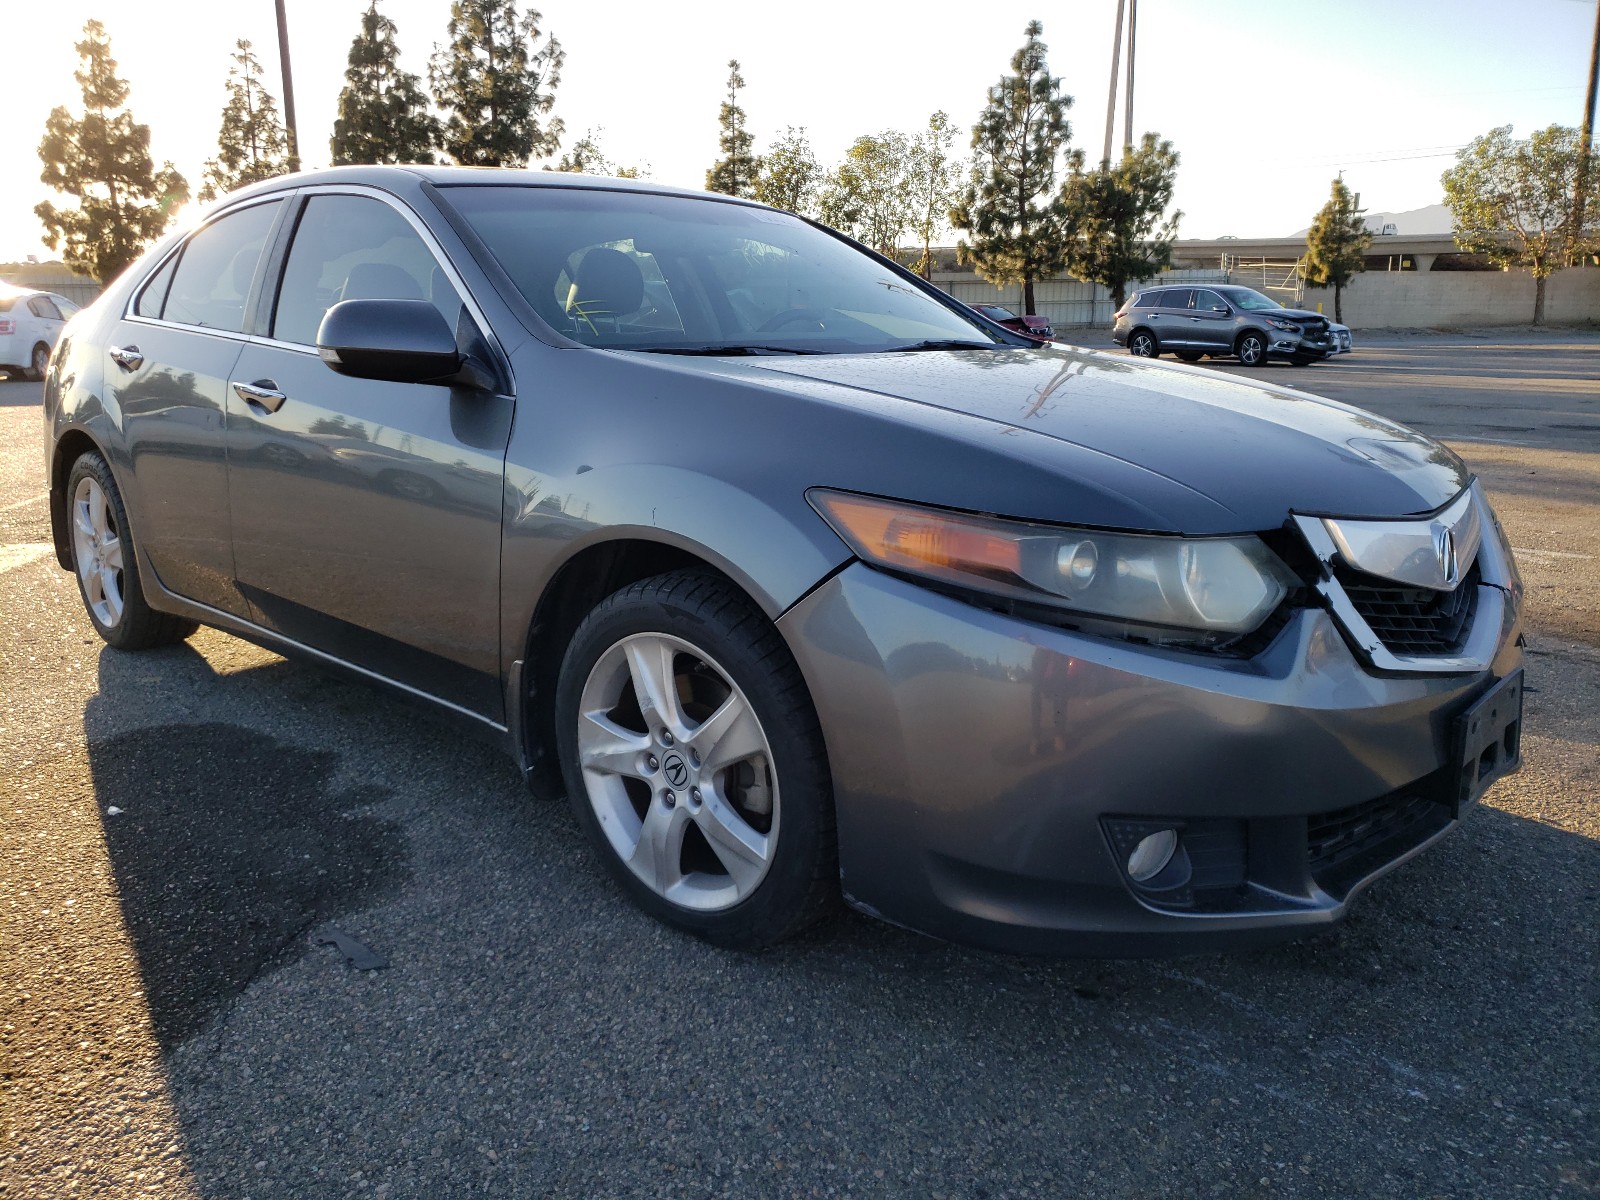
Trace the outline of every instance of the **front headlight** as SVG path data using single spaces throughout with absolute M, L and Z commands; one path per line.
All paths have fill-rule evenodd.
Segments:
M 1293 321 L 1272 317 L 1263 318 L 1267 324 L 1279 330 L 1299 332 L 1301 328 Z
M 985 593 L 1043 605 L 1090 617 L 1183 633 L 1162 640 L 1216 643 L 1257 629 L 1299 581 L 1259 538 L 1252 536 L 1189 538 L 1105 532 L 998 519 L 815 488 L 807 494 L 814 507 L 863 560 L 878 566 Z

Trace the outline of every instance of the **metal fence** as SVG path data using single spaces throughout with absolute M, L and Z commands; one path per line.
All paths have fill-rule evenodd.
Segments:
M 1034 282 L 1036 313 L 1048 319 L 1055 328 L 1110 328 L 1116 308 L 1107 290 L 1099 285 L 1071 279 L 1055 278 Z M 934 272 L 931 282 L 967 305 L 999 304 L 1021 314 L 1023 305 L 1021 284 L 1000 288 L 972 274 L 963 272 Z M 1129 295 L 1142 287 L 1166 283 L 1223 283 L 1229 281 L 1228 273 L 1219 269 L 1187 269 L 1164 272 L 1152 280 L 1128 284 Z

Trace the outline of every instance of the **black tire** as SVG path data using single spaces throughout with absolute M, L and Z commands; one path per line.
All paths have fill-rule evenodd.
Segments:
M 1160 358 L 1161 351 L 1156 336 L 1147 329 L 1139 328 L 1130 333 L 1128 340 L 1128 350 L 1131 356 L 1150 358 Z
M 1267 360 L 1267 341 L 1259 331 L 1247 330 L 1239 336 L 1235 345 L 1235 353 L 1242 364 L 1248 367 L 1260 367 L 1265 365 Z
M 68 532 L 74 570 L 87 615 L 101 638 L 113 648 L 132 651 L 143 650 L 184 641 L 200 627 L 197 622 L 152 609 L 143 596 L 134 541 L 120 493 L 108 464 L 98 452 L 88 451 L 74 462 L 68 476 L 66 493 Z M 80 559 L 83 549 L 76 528 L 79 492 L 85 481 L 92 481 L 104 496 L 107 517 L 120 553 L 120 566 L 113 573 L 121 603 L 120 611 L 111 616 L 105 607 L 97 613 Z
M 1190 363 L 1200 361 L 1203 356 L 1203 352 L 1199 351 L 1180 351 L 1175 352 L 1177 357 L 1182 361 Z
M 839 903 L 838 864 L 830 777 L 822 735 L 808 691 L 789 650 L 769 620 L 734 585 L 709 572 L 685 569 L 643 580 L 609 596 L 586 617 L 570 642 L 561 667 L 554 704 L 560 765 L 567 796 L 581 827 L 620 886 L 646 911 L 661 921 L 725 948 L 751 950 L 773 945 L 824 918 Z M 651 639 L 688 646 L 671 655 L 675 682 L 696 668 L 736 685 L 768 746 L 769 849 L 764 872 L 748 892 L 711 911 L 675 903 L 628 865 L 602 825 L 601 811 L 621 813 L 617 792 L 604 793 L 605 775 L 597 778 L 593 797 L 578 754 L 585 699 L 606 694 L 604 680 L 623 644 L 652 645 Z M 666 776 L 685 767 L 693 736 L 651 744 L 647 767 L 616 771 L 640 826 L 634 846 L 644 843 L 644 822 L 674 808 Z M 687 879 L 691 870 L 724 870 L 733 889 L 735 881 L 704 834 L 681 836 L 670 871 Z M 636 706 L 631 717 L 617 717 L 630 694 L 637 699 L 631 667 L 624 668 L 622 707 L 607 711 L 635 737 L 650 738 L 652 721 Z M 711 762 L 694 756 L 695 780 L 719 797 L 733 798 L 727 779 L 714 781 Z M 714 857 L 688 867 L 691 837 L 698 836 Z M 687 714 L 693 684 L 673 688 Z M 701 793 L 696 787 L 689 820 L 699 820 Z M 630 834 L 617 828 L 625 815 L 610 824 L 624 842 Z
M 33 347 L 29 366 L 24 369 L 23 374 L 27 380 L 36 382 L 42 380 L 48 368 L 50 353 L 50 347 L 44 343 L 38 343 Z

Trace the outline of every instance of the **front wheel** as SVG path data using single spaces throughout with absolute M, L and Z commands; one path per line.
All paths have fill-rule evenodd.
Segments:
M 1265 363 L 1267 355 L 1267 347 L 1265 339 L 1261 334 L 1252 331 L 1242 334 L 1236 345 L 1236 354 L 1243 365 L 1251 367 L 1261 366 Z
M 155 610 L 145 601 L 125 507 L 107 462 L 93 450 L 78 457 L 68 476 L 67 491 L 73 565 L 85 607 L 98 634 L 106 643 L 118 649 L 140 650 L 182 641 L 198 629 L 198 623 Z
M 1134 332 L 1130 337 L 1128 344 L 1129 353 L 1135 357 L 1156 358 L 1160 356 L 1159 347 L 1154 335 L 1143 329 Z
M 556 696 L 557 737 L 565 786 L 577 819 L 615 878 L 639 905 L 658 919 L 727 948 L 755 949 L 779 942 L 825 915 L 837 898 L 837 860 L 830 784 L 820 727 L 797 665 L 772 624 L 733 585 L 710 573 L 681 570 L 637 583 L 610 596 L 591 612 L 572 639 L 562 665 Z

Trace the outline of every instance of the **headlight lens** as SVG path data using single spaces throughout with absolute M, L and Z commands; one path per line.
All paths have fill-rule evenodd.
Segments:
M 1193 538 L 1108 533 L 984 517 L 815 488 L 807 495 L 818 511 L 862 559 L 876 565 L 999 596 L 1046 605 L 1091 617 L 1202 634 L 1187 641 L 1221 641 L 1216 635 L 1241 635 L 1256 629 L 1293 588 L 1298 580 L 1259 538 L 1252 536 Z
M 1283 319 L 1271 317 L 1265 318 L 1266 323 L 1275 328 L 1287 331 L 1298 331 L 1300 327 L 1293 322 Z

